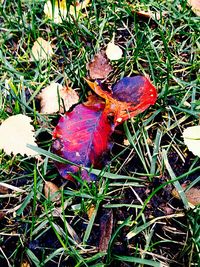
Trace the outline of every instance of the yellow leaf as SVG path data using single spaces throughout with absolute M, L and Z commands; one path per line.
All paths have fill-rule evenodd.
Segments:
M 95 206 L 93 204 L 88 208 L 87 213 L 89 220 L 90 220 L 95 210 Z
M 27 259 L 24 259 L 21 264 L 20 267 L 30 267 L 31 266 Z
M 61 194 L 60 194 L 58 186 L 51 182 L 47 181 L 45 181 L 44 190 L 44 194 L 46 198 L 52 200 L 50 201 L 59 203 L 61 199 Z
M 35 61 L 43 60 L 47 60 L 53 55 L 53 51 L 51 46 L 49 42 L 44 40 L 43 38 L 39 37 L 34 43 L 32 48 L 32 52 L 31 59 L 32 61 L 37 60 Z
M 186 128 L 183 132 L 184 143 L 193 154 L 200 157 L 200 125 L 198 126 L 194 126 Z
M 113 60 L 118 60 L 123 57 L 122 56 L 123 53 L 121 48 L 115 44 L 114 43 L 114 36 L 113 38 L 108 44 L 106 50 L 106 54 L 108 59 Z
M 90 2 L 90 0 L 85 0 L 81 2 L 76 1 L 75 6 L 71 5 L 70 4 L 69 11 L 65 0 L 56 0 L 53 8 L 52 4 L 50 0 L 46 2 L 46 3 L 44 6 L 44 12 L 46 16 L 47 17 L 52 20 L 57 24 L 62 23 L 62 20 L 65 20 L 68 14 L 69 15 L 76 16 L 81 10 L 87 7 L 87 6 Z
M 200 0 L 189 0 L 187 1 L 188 5 L 190 5 L 193 12 L 198 16 L 200 16 Z
M 12 153 L 15 155 L 19 154 L 23 155 L 25 154 L 29 156 L 35 156 L 36 152 L 29 148 L 27 148 L 27 144 L 33 145 L 34 146 L 38 146 L 35 142 L 34 133 L 34 127 L 30 124 L 32 119 L 25 115 L 19 114 L 10 117 L 4 121 L 2 123 L 0 127 L 0 149 L 4 150 L 6 154 L 10 154 Z
M 68 111 L 72 105 L 76 104 L 79 100 L 78 94 L 72 89 L 69 87 L 63 87 L 58 83 L 52 82 L 51 84 L 42 90 L 38 97 L 40 99 L 41 103 L 41 113 L 51 114 L 60 111 L 61 113 L 65 111 Z
M 46 2 L 44 6 L 44 12 L 46 16 L 50 19 L 52 19 L 55 23 L 59 23 L 58 24 L 62 22 L 62 19 L 65 19 L 67 15 L 67 9 L 66 2 L 65 0 L 61 1 L 55 1 L 54 10 L 51 2 L 50 0 Z

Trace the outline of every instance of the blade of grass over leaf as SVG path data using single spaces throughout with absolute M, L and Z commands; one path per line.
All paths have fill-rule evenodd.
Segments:
M 166 267 L 168 266 L 163 263 L 162 265 L 160 262 L 158 262 L 151 260 L 143 259 L 130 256 L 123 256 L 115 255 L 114 253 L 114 258 L 119 261 L 125 262 L 136 263 L 148 266 L 159 267 L 166 266 Z
M 183 189 L 180 184 L 179 181 L 176 180 L 177 177 L 175 175 L 169 163 L 167 156 L 167 151 L 165 150 L 163 150 L 162 154 L 165 165 L 168 172 L 172 180 L 174 180 L 174 183 L 173 183 L 180 196 L 181 200 L 182 200 L 184 205 L 186 209 L 189 209 L 189 206 L 188 201 Z

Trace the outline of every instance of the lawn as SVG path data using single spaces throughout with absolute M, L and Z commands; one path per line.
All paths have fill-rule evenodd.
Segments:
M 184 266 L 188 267 L 199 266 L 200 258 L 200 206 L 192 203 L 191 197 L 199 200 L 200 159 L 189 150 L 184 142 L 183 131 L 188 127 L 200 124 L 199 52 L 200 20 L 186 1 L 138 1 L 90 0 L 82 10 L 77 4 L 74 13 L 70 9 L 76 1 L 66 1 L 66 16 L 60 16 L 59 22 L 47 17 L 44 12 L 44 6 L 47 1 L 39 0 L 3 0 L 0 5 L 0 124 L 12 116 L 22 114 L 29 117 L 34 128 L 37 147 L 33 148 L 41 155 L 35 158 L 15 153 L 8 154 L 4 148 L 0 150 L 0 266 L 41 267 L 59 266 L 75 267 L 88 266 L 92 267 L 115 266 L 127 267 L 132 266 Z M 77 93 L 79 101 L 70 108 L 70 113 L 79 105 L 86 102 L 92 91 L 84 78 L 91 80 L 88 65 L 100 51 L 104 51 L 113 37 L 116 45 L 120 47 L 123 53 L 121 59 L 108 61 L 112 69 L 107 78 L 101 80 L 102 87 L 107 91 L 122 78 L 141 75 L 148 78 L 157 90 L 158 96 L 156 102 L 143 112 L 125 121 L 116 127 L 111 136 L 113 146 L 104 165 L 100 169 L 89 165 L 88 172 L 96 178 L 89 182 L 83 179 L 82 172 L 72 174 L 73 181 L 65 179 L 61 176 L 56 166 L 60 163 L 65 165 L 69 163 L 52 150 L 52 134 L 64 112 L 41 113 L 41 100 L 38 94 L 53 82 L 69 86 Z M 34 43 L 39 37 L 49 42 L 54 53 L 45 60 L 35 59 L 32 50 Z M 17 133 L 14 125 L 10 130 L 18 146 Z M 195 188 L 197 195 L 186 193 Z M 52 0 L 52 6 L 57 4 Z M 141 11 L 149 12 L 144 15 Z M 182 184 L 186 190 L 182 190 Z

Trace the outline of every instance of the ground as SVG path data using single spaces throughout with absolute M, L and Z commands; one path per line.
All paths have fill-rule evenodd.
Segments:
M 192 207 L 185 196 L 180 199 L 173 196 L 172 191 L 184 183 L 198 187 L 200 172 L 200 158 L 192 154 L 184 143 L 182 133 L 185 128 L 199 124 L 200 91 L 198 83 L 199 60 L 198 56 L 199 42 L 199 18 L 185 1 L 133 1 L 92 0 L 76 17 L 69 15 L 59 25 L 44 16 L 44 0 L 15 1 L 5 0 L 0 5 L 0 123 L 12 115 L 23 114 L 31 117 L 36 133 L 36 140 L 38 147 L 43 149 L 40 160 L 19 155 L 8 155 L 1 149 L 0 154 L 0 182 L 5 184 L 0 184 L 0 258 L 1 266 L 115 266 L 199 266 L 200 258 L 199 228 L 200 212 L 199 206 Z M 52 133 L 61 115 L 59 112 L 52 114 L 41 114 L 38 94 L 53 81 L 63 84 L 68 83 L 79 95 L 81 104 L 91 92 L 84 78 L 89 78 L 87 65 L 96 53 L 104 49 L 115 34 L 115 43 L 120 46 L 123 52 L 122 58 L 116 61 L 111 61 L 113 71 L 103 83 L 109 87 L 125 76 L 147 75 L 158 91 L 158 98 L 155 104 L 144 112 L 118 126 L 112 136 L 113 146 L 107 162 L 94 182 L 89 183 L 76 176 L 74 182 L 63 179 L 56 170 L 54 153 L 50 153 L 52 144 Z M 32 47 L 38 36 L 50 41 L 54 51 L 52 58 L 47 61 L 30 61 Z M 45 181 L 51 182 L 60 188 L 59 200 L 51 199 L 44 194 Z M 137 12 L 151 10 L 152 14 L 143 16 Z M 74 1 L 67 1 L 68 8 Z M 14 190 L 7 185 L 15 186 Z

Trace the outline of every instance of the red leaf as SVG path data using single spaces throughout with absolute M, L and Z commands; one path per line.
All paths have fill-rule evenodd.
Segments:
M 149 106 L 154 104 L 157 98 L 157 92 L 155 88 L 146 77 L 142 76 L 137 76 L 133 77 L 126 77 L 122 79 L 116 84 L 114 86 L 111 93 L 103 90 L 100 85 L 96 82 L 91 82 L 86 80 L 89 85 L 91 89 L 95 91 L 95 93 L 106 100 L 106 109 L 108 114 L 114 116 L 114 122 L 115 126 L 121 123 L 129 118 L 137 115 L 147 109 Z
M 89 85 L 101 99 L 93 95 L 89 97 L 87 102 L 84 104 L 77 105 L 72 112 L 66 113 L 59 121 L 53 132 L 53 136 L 54 140 L 53 145 L 53 152 L 62 157 L 80 166 L 90 167 L 92 165 L 96 168 L 101 168 L 104 163 L 109 150 L 111 147 L 110 137 L 116 126 L 129 118 L 137 115 L 142 112 L 155 102 L 157 97 L 157 93 L 155 88 L 148 79 L 142 76 L 138 76 L 134 77 L 127 77 L 122 79 L 113 87 L 111 92 L 104 91 L 98 83 L 86 80 Z M 77 173 L 80 171 L 80 167 L 68 164 L 55 163 L 62 177 L 72 180 L 70 173 Z M 86 170 L 81 170 L 82 179 L 91 180 L 91 176 L 89 176 Z
M 82 104 L 76 106 L 73 111 L 65 114 L 65 116 L 61 117 L 58 124 L 53 132 L 53 138 L 55 139 L 53 143 L 53 152 L 60 156 L 81 166 L 90 167 L 92 164 L 95 167 L 101 167 L 104 162 L 105 155 L 108 152 L 111 145 L 109 141 L 110 141 L 110 137 L 114 129 L 113 125 L 110 122 L 105 112 L 104 114 L 104 108 L 105 104 L 101 102 L 96 102 L 91 106 L 87 101 L 87 106 Z M 70 179 L 69 173 L 75 173 L 79 172 L 79 167 L 70 165 L 67 165 L 59 163 L 55 163 L 61 175 L 65 178 Z M 81 173 L 83 179 L 91 180 L 86 171 L 82 170 Z

